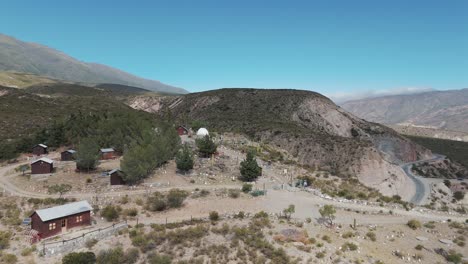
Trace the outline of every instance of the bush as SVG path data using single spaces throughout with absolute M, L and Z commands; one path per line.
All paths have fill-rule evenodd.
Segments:
M 463 255 L 454 251 L 455 250 L 450 250 L 448 253 L 445 257 L 448 262 L 458 263 L 462 263 Z
M 36 246 L 31 246 L 33 247 L 28 247 L 23 249 L 21 252 L 21 256 L 27 256 L 32 255 L 30 254 L 36 250 Z
M 247 193 L 251 192 L 253 187 L 253 185 L 252 184 L 244 183 L 242 187 L 242 192 Z
M 10 244 L 11 234 L 9 231 L 0 231 L 0 250 L 6 249 L 8 248 Z
M 411 221 L 410 219 L 407 223 L 407 224 L 411 229 L 415 230 L 421 227 L 421 223 L 417 220 L 413 219 Z
M 3 263 L 8 264 L 12 264 L 17 263 L 18 259 L 17 259 L 16 255 L 10 254 L 6 254 L 6 253 L 1 255 L 1 260 L 0 262 Z
M 90 249 L 99 242 L 98 241 L 97 239 L 90 239 L 85 242 L 85 246 L 89 249 Z
M 193 155 L 191 150 L 190 149 L 187 145 L 184 145 L 182 149 L 177 153 L 176 158 L 176 165 L 177 169 L 186 172 L 192 169 L 193 169 L 194 163 Z
M 262 196 L 266 194 L 266 191 L 260 190 L 255 190 L 251 192 L 251 195 L 254 197 Z
M 418 250 L 422 250 L 423 248 L 423 246 L 419 244 L 416 246 L 415 245 L 415 249 Z
M 376 241 L 376 234 L 373 232 L 369 232 L 366 234 L 366 238 L 367 237 L 372 241 Z
M 210 136 L 207 135 L 201 139 L 197 139 L 196 142 L 196 144 L 198 148 L 199 153 L 204 157 L 209 157 L 217 151 L 217 147 L 213 140 L 212 140 Z
M 342 251 L 348 251 L 346 250 L 353 251 L 354 251 L 358 249 L 358 246 L 356 244 L 349 242 L 345 242 L 347 243 L 343 244 L 342 249 Z
M 154 192 L 153 195 L 152 195 L 147 198 L 146 205 L 146 209 L 150 211 L 162 211 L 166 209 L 167 207 L 167 203 L 164 196 L 160 193 L 158 192 Z
M 458 201 L 463 200 L 465 195 L 464 193 L 460 191 L 456 191 L 453 195 L 454 198 Z
M 138 215 L 138 210 L 135 208 L 128 208 L 130 209 L 125 209 L 124 211 L 124 215 L 132 217 L 134 217 Z
M 172 208 L 176 208 L 181 207 L 184 201 L 188 196 L 188 193 L 185 191 L 178 189 L 171 189 L 168 194 L 167 197 L 167 201 L 168 205 Z
M 76 253 L 78 252 L 73 252 L 66 255 L 62 258 L 62 264 L 91 264 L 96 263 L 96 257 L 94 253 L 92 252 L 82 252 Z
M 239 198 L 240 194 L 241 191 L 237 189 L 229 189 L 228 192 L 230 198 Z
M 172 260 L 170 256 L 164 255 L 159 255 L 155 253 L 153 253 L 148 256 L 148 264 L 171 264 L 172 262 Z
M 327 241 L 325 242 L 331 243 L 331 239 L 328 235 L 324 235 L 323 237 L 322 235 L 322 240 Z
M 101 210 L 101 216 L 105 218 L 106 220 L 110 222 L 118 219 L 119 217 L 119 212 L 115 206 L 111 205 L 107 205 L 104 209 Z
M 209 217 L 210 221 L 215 222 L 219 220 L 219 215 L 217 211 L 212 211 L 209 213 Z

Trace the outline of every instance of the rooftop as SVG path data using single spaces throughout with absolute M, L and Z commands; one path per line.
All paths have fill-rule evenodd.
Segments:
M 35 213 L 40 217 L 43 222 L 59 218 L 84 212 L 92 210 L 92 208 L 88 202 L 86 201 L 78 201 L 80 202 L 76 202 L 63 205 L 44 209 L 36 210 Z
M 36 160 L 30 163 L 32 164 L 37 163 L 35 162 L 41 161 L 51 164 L 53 164 L 53 160 L 50 159 L 45 157 L 43 157 L 41 158 Z
M 104 153 L 107 152 L 112 152 L 115 150 L 112 148 L 103 148 L 99 150 Z
M 39 144 L 35 146 L 40 146 L 44 148 L 48 148 L 49 147 L 43 144 Z

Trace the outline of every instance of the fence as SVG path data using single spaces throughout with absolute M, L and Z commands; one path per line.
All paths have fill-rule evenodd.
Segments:
M 100 240 L 108 237 L 114 234 L 120 230 L 125 228 L 128 226 L 127 221 L 123 221 L 104 228 L 100 228 L 83 234 L 74 238 L 55 242 L 43 243 L 41 251 L 44 256 L 51 256 L 57 254 L 66 253 L 77 249 L 85 246 L 86 241 L 93 239 Z

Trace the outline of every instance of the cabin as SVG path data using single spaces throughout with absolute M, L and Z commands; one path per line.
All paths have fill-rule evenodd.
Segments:
M 48 153 L 48 146 L 47 146 L 43 144 L 39 144 L 35 145 L 32 149 L 32 152 L 33 154 L 38 156 L 43 155 Z
M 91 212 L 92 208 L 86 200 L 72 203 L 34 211 L 30 217 L 31 219 L 31 229 L 36 230 L 41 239 L 56 235 L 63 232 L 67 231 L 68 229 L 80 226 L 91 225 Z
M 72 149 L 71 149 L 61 152 L 61 161 L 71 161 L 75 159 L 74 154 L 75 156 L 76 151 Z
M 178 126 L 176 129 L 179 136 L 185 135 L 189 134 L 189 129 L 185 128 L 187 127 L 182 126 Z
M 101 160 L 105 160 L 112 159 L 115 157 L 115 150 L 112 148 L 104 148 L 100 149 Z
M 108 174 L 110 177 L 110 185 L 125 185 L 126 183 L 126 181 L 122 178 L 123 172 L 119 169 L 114 169 L 110 171 L 109 170 Z
M 54 166 L 53 165 L 53 160 L 49 159 L 50 158 L 43 157 L 32 162 L 31 165 L 31 174 L 46 174 L 53 173 Z

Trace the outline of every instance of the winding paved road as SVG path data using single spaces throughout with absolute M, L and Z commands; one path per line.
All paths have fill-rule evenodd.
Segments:
M 414 204 L 419 205 L 423 204 L 429 195 L 430 193 L 430 187 L 428 183 L 420 176 L 414 174 L 411 169 L 413 165 L 422 163 L 427 162 L 431 162 L 445 159 L 445 156 L 437 154 L 434 154 L 432 158 L 403 164 L 401 167 L 409 178 L 414 182 L 415 186 L 415 193 L 410 202 Z

